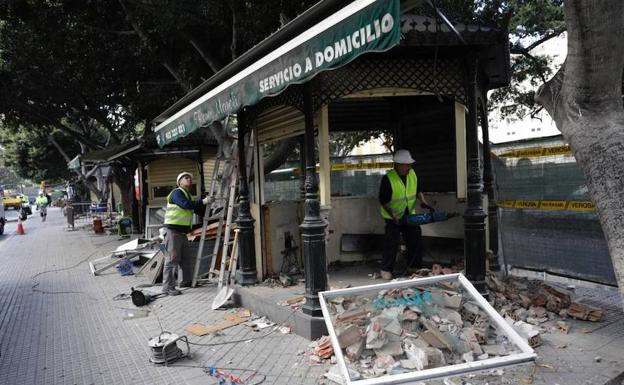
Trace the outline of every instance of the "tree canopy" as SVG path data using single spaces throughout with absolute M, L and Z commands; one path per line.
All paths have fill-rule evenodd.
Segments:
M 73 138 L 81 144 L 83 151 L 96 149 L 135 138 L 141 135 L 146 122 L 155 117 L 178 98 L 208 78 L 225 65 L 279 28 L 282 24 L 311 6 L 315 1 L 286 1 L 160 0 L 120 0 L 111 2 L 59 0 L 43 2 L 28 0 L 4 2 L 0 9 L 0 112 L 5 141 L 21 142 L 34 136 L 19 137 L 20 128 L 48 133 L 53 130 Z M 513 85 L 492 95 L 494 101 L 505 106 L 505 113 L 525 114 L 536 109 L 532 90 L 526 91 L 516 85 L 529 79 L 539 83 L 549 75 L 547 58 L 532 57 L 529 51 L 535 45 L 564 31 L 562 0 L 536 0 L 480 1 L 440 0 L 435 3 L 451 19 L 509 26 L 512 39 L 512 52 L 520 54 L 513 61 Z M 357 143 L 359 138 L 344 138 L 345 144 Z M 431 7 L 423 4 L 421 11 L 431 13 Z M 19 146 L 9 146 L 8 153 Z

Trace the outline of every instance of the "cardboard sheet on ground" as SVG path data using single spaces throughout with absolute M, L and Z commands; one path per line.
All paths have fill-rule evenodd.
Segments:
M 319 293 L 323 313 L 339 368 L 346 384 L 362 385 L 410 383 L 531 362 L 535 360 L 536 355 L 525 339 L 516 332 L 477 291 L 462 274 L 445 275 L 328 291 Z
M 192 334 L 199 336 L 202 336 L 226 329 L 240 324 L 246 321 L 237 314 L 228 313 L 224 315 L 224 320 L 213 324 L 207 325 L 200 324 L 198 323 L 192 324 L 186 327 L 185 330 Z

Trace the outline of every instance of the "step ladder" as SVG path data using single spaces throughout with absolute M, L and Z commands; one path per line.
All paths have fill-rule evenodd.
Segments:
M 234 209 L 237 205 L 237 190 L 239 179 L 238 139 L 228 134 L 226 128 L 228 123 L 227 119 L 222 130 L 213 129 L 213 134 L 220 140 L 208 194 L 209 199 L 205 211 L 202 226 L 202 231 L 198 248 L 192 282 L 192 288 L 201 282 L 210 281 L 216 277 L 217 273 L 215 266 L 220 247 L 222 250 L 221 263 L 219 274 L 222 278 L 225 268 L 229 267 L 231 271 L 233 266 L 228 266 L 227 261 L 229 246 L 235 247 L 230 240 L 232 230 L 236 227 L 233 218 Z M 209 222 L 216 220 L 217 225 L 214 246 L 212 252 L 208 255 L 203 255 L 207 229 Z M 253 144 L 251 140 L 246 153 L 248 161 L 245 168 L 250 171 Z M 209 272 L 199 272 L 202 261 L 207 258 L 211 259 Z M 221 279 L 218 285 L 222 285 Z

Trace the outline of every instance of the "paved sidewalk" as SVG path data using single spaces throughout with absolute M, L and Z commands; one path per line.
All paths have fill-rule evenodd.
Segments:
M 310 342 L 296 335 L 284 335 L 278 332 L 253 341 L 207 347 L 191 346 L 192 359 L 179 361 L 171 367 L 155 366 L 148 362 L 149 354 L 148 340 L 160 333 L 159 318 L 164 330 L 187 335 L 183 330 L 190 322 L 209 324 L 223 320 L 224 311 L 212 311 L 210 307 L 216 287 L 189 289 L 181 296 L 160 298 L 150 304 L 152 311 L 149 317 L 123 320 L 124 308 L 135 309 L 130 300 L 114 301 L 113 297 L 120 293 L 130 293 L 130 288 L 142 282 L 142 278 L 133 276 L 121 277 L 114 268 L 96 278 L 91 275 L 87 261 L 102 257 L 122 243 L 117 236 L 97 235 L 82 230 L 66 231 L 60 210 L 50 209 L 47 223 L 42 224 L 34 214 L 24 224 L 26 235 L 15 235 L 16 223 L 8 224 L 5 235 L 0 238 L 0 385 L 21 384 L 212 384 L 217 382 L 200 369 L 180 365 L 256 369 L 260 372 L 248 383 L 257 383 L 266 375 L 265 384 L 315 384 L 326 370 L 323 365 L 309 366 L 302 353 Z M 216 343 L 231 340 L 247 340 L 264 333 L 251 331 L 247 326 L 239 325 L 221 332 L 218 337 L 206 336 L 201 338 L 189 335 L 191 342 Z M 250 373 L 225 369 L 235 375 L 243 376 Z
M 328 365 L 310 365 L 302 354 L 310 342 L 296 335 L 284 335 L 278 332 L 261 339 L 249 340 L 261 334 L 241 325 L 224 330 L 217 336 L 194 337 L 183 330 L 190 323 L 210 324 L 223 320 L 224 311 L 211 311 L 210 306 L 217 289 L 213 286 L 186 290 L 182 296 L 160 298 L 150 304 L 151 314 L 147 317 L 123 321 L 124 309 L 135 309 L 130 300 L 113 300 L 114 295 L 130 292 L 130 288 L 144 281 L 136 276 L 121 277 L 114 268 L 95 278 L 90 274 L 88 261 L 104 256 L 126 241 L 115 236 L 97 235 L 83 230 L 67 231 L 60 210 L 51 209 L 46 223 L 42 224 L 36 214 L 24 223 L 26 235 L 15 235 L 16 222 L 8 223 L 4 237 L 0 238 L 0 384 L 213 384 L 217 381 L 195 366 L 212 366 L 226 368 L 258 369 L 258 373 L 248 384 L 256 384 L 266 376 L 263 384 L 307 384 L 328 383 L 322 376 Z M 605 384 L 624 370 L 624 319 L 617 290 L 584 289 L 579 287 L 576 291 L 582 302 L 599 306 L 606 311 L 605 320 L 599 323 L 572 321 L 572 332 L 566 336 L 556 332 L 543 334 L 544 344 L 537 349 L 539 365 L 510 368 L 479 375 L 427 382 L 432 385 L 467 384 L 552 384 L 566 385 Z M 148 362 L 149 354 L 148 340 L 161 332 L 161 325 L 167 331 L 188 335 L 191 341 L 202 343 L 216 343 L 239 340 L 244 342 L 211 346 L 191 346 L 192 358 L 183 360 L 170 367 L 155 366 Z M 258 291 L 278 301 L 276 293 L 264 287 L 256 287 Z M 334 285 L 341 285 L 339 271 L 329 275 Z M 223 369 L 243 377 L 243 372 L 232 369 Z M 297 293 L 304 289 L 296 286 L 290 290 Z M 581 333 L 584 327 L 590 333 Z M 568 344 L 560 349 L 561 342 Z

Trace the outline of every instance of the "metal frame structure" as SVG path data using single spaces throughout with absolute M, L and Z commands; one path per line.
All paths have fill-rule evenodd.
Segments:
M 536 353 L 521 336 L 508 324 L 477 290 L 463 274 L 450 274 L 440 276 L 430 277 L 343 289 L 320 292 L 319 296 L 324 318 L 338 364 L 347 385 L 366 385 L 410 383 L 416 381 L 436 379 L 502 367 L 532 362 L 536 359 Z M 348 371 L 328 309 L 327 302 L 331 298 L 362 293 L 377 290 L 403 288 L 450 281 L 458 281 L 462 286 L 473 298 L 487 315 L 496 327 L 501 331 L 520 349 L 522 353 L 501 357 L 490 358 L 483 360 L 393 375 L 388 375 L 376 378 L 352 381 L 349 376 Z
M 152 234 L 153 229 L 156 229 L 156 236 L 158 233 L 157 229 L 163 226 L 163 223 L 155 223 L 157 224 L 150 223 L 150 214 L 152 209 L 157 209 L 155 210 L 161 209 L 165 210 L 165 207 L 161 205 L 147 205 L 145 209 L 145 238 L 151 238 L 155 235 Z

